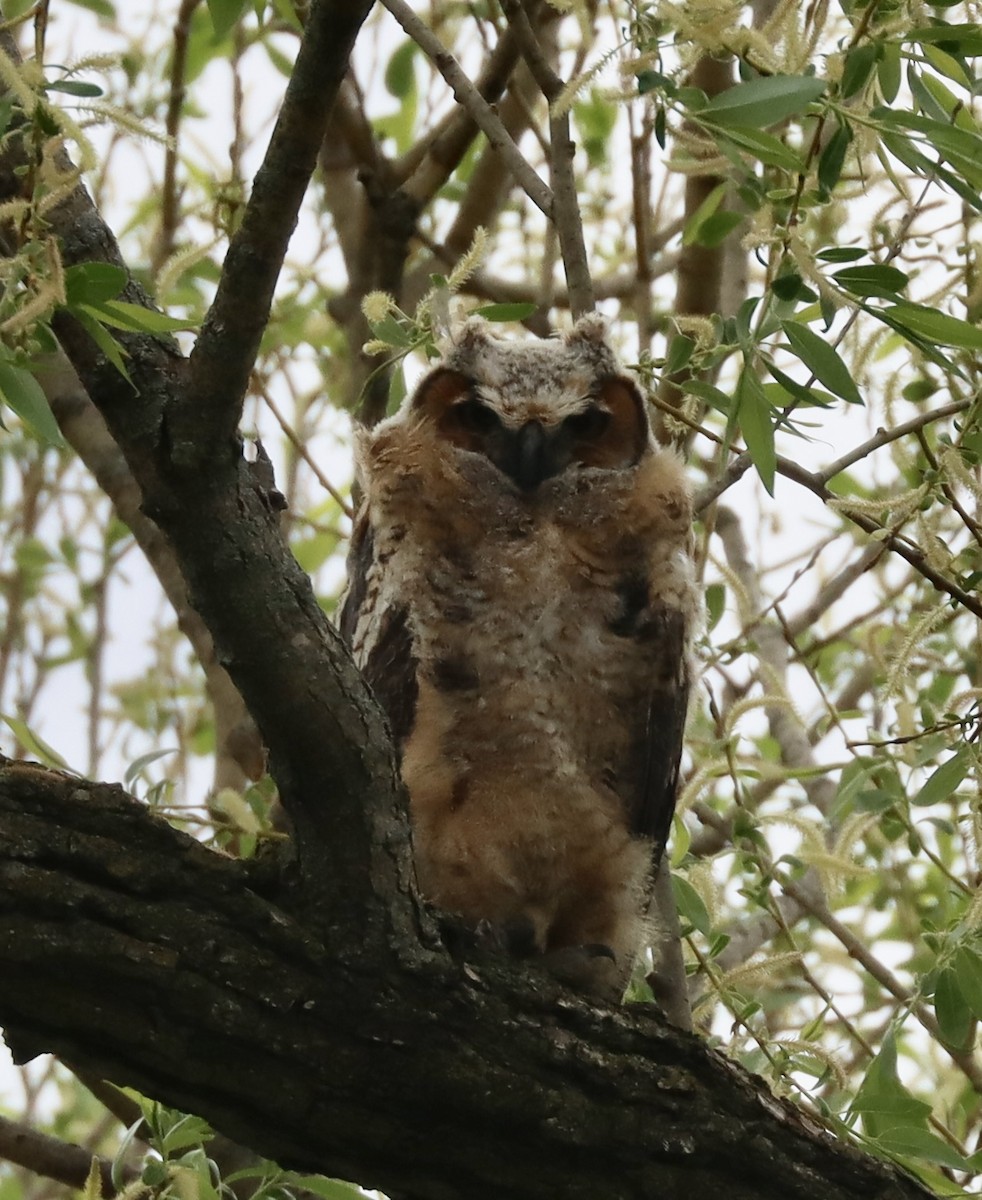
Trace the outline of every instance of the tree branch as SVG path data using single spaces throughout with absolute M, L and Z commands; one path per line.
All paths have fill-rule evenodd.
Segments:
M 187 363 L 170 338 L 119 333 L 117 339 L 127 354 L 129 381 L 122 376 L 75 321 L 61 312 L 52 324 L 86 391 L 98 406 L 141 491 L 143 512 L 155 522 L 172 545 L 192 603 L 213 637 L 221 665 L 227 670 L 259 727 L 285 808 L 293 824 L 301 876 L 326 925 L 354 923 L 362 928 L 367 944 L 388 948 L 394 927 L 416 927 L 415 911 L 405 900 L 413 872 L 406 814 L 385 719 L 281 535 L 277 513 L 262 473 L 244 460 L 238 441 L 231 439 L 202 466 L 193 455 L 189 460 L 174 437 L 170 417 L 178 407 L 187 414 Z M 123 265 L 116 242 L 81 186 L 47 215 L 67 266 L 96 261 Z M 14 142 L 0 164 L 0 198 L 20 195 Z M 145 293 L 132 281 L 124 292 L 128 299 L 150 306 Z
M 80 1190 L 88 1177 L 94 1157 L 91 1152 L 81 1147 L 42 1133 L 0 1116 L 0 1157 L 33 1173 Z M 111 1163 L 103 1158 L 96 1157 L 101 1179 L 101 1192 L 107 1200 L 118 1194 L 111 1177 Z M 123 1180 L 128 1183 L 137 1178 L 139 1174 L 131 1168 L 123 1167 Z
M 264 161 L 256 176 L 242 222 L 231 241 L 217 292 L 190 358 L 190 372 L 185 393 L 169 415 L 174 460 L 198 471 L 210 469 L 212 457 L 234 440 L 250 375 L 269 314 L 275 285 L 320 148 L 330 111 L 341 85 L 355 38 L 370 8 L 372 0 L 313 0 L 295 65 Z
M 524 157 L 502 123 L 471 82 L 455 58 L 424 23 L 403 0 L 382 0 L 383 5 L 393 15 L 405 32 L 431 60 L 453 91 L 456 99 L 470 114 L 489 142 L 503 157 L 516 180 L 536 206 L 548 217 L 552 216 L 553 194 Z
M 595 301 L 586 251 L 573 167 L 575 147 L 571 137 L 569 109 L 559 114 L 549 114 L 550 146 L 549 160 L 553 195 L 552 216 L 559 239 L 568 288 L 572 315 L 576 318 L 595 309 Z M 563 83 L 543 53 L 524 7 L 518 0 L 502 0 L 502 8 L 518 38 L 522 54 L 532 74 L 551 108 L 563 90 Z
M 287 1165 L 443 1200 L 552 1200 L 559 1194 L 574 1200 L 641 1200 L 702 1193 L 740 1200 L 928 1200 L 923 1186 L 819 1130 L 800 1111 L 693 1036 L 672 1028 L 644 1007 L 604 1011 L 567 998 L 552 981 L 521 975 L 513 964 L 475 958 L 460 966 L 432 947 L 404 942 L 399 957 L 368 958 L 359 926 L 338 927 L 324 944 L 292 907 L 294 897 L 273 868 L 225 859 L 173 829 L 112 786 L 91 785 L 23 763 L 0 769 L 0 1020 L 19 1059 L 48 1049 L 87 1069 L 205 1117 L 229 1136 Z M 423 1116 L 433 1136 L 419 1136 Z

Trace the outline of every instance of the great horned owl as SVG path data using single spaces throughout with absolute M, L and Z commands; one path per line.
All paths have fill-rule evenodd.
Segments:
M 470 923 L 498 930 L 516 953 L 537 953 L 558 964 L 580 950 L 598 969 L 584 972 L 586 990 L 607 996 L 622 992 L 640 942 L 648 885 L 667 838 L 673 813 L 688 689 L 688 646 L 698 605 L 690 556 L 691 500 L 679 460 L 654 444 L 642 394 L 618 364 L 600 317 L 584 317 L 562 341 L 500 341 L 478 320 L 468 321 L 445 360 L 427 375 L 397 414 L 360 436 L 357 465 L 364 498 L 351 541 L 349 590 L 341 614 L 341 631 L 390 720 L 410 801 L 418 880 L 425 898 Z

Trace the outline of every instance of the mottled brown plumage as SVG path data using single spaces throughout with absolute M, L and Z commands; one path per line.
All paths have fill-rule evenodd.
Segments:
M 400 411 L 359 440 L 359 471 L 365 498 L 353 533 L 350 588 L 342 610 L 342 630 L 391 721 L 410 798 L 419 881 L 424 895 L 442 909 L 500 930 L 516 951 L 542 954 L 564 971 L 579 950 L 592 966 L 583 975 L 587 989 L 607 996 L 623 988 L 642 936 L 647 887 L 671 825 L 688 691 L 688 647 L 698 605 L 690 558 L 691 500 L 680 462 L 652 442 L 644 400 L 609 348 L 601 318 L 583 318 L 564 340 L 505 342 L 473 320 Z

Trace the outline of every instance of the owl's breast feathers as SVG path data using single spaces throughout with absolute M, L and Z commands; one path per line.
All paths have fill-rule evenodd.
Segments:
M 582 776 L 604 795 L 617 795 L 628 830 L 663 847 L 671 823 L 688 694 L 688 644 L 697 604 L 689 551 L 691 504 L 681 465 L 672 453 L 651 450 L 636 467 L 614 472 L 582 468 L 545 481 L 531 496 L 504 480 L 493 464 L 474 454 L 444 445 L 438 455 L 412 425 L 392 425 L 362 442 L 363 468 L 372 483 L 352 541 L 350 587 L 342 613 L 342 630 L 389 718 L 401 749 L 417 730 L 420 681 L 430 694 L 422 715 L 440 726 L 439 755 L 472 772 L 482 763 L 519 763 L 526 779 Z

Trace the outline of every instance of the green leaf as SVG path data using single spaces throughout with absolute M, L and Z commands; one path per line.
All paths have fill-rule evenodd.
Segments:
M 69 306 L 80 303 L 97 304 L 116 297 L 125 287 L 127 280 L 127 273 L 123 268 L 102 262 L 88 262 L 75 265 L 65 269 L 65 280 L 66 299 Z
M 70 2 L 81 8 L 94 12 L 99 16 L 111 20 L 115 20 L 116 16 L 115 6 L 107 0 L 70 0 Z
M 759 380 L 754 372 L 745 366 L 741 374 L 737 389 L 737 420 L 751 458 L 765 488 L 773 497 L 776 471 L 776 455 L 773 423 L 771 417 L 772 408 Z
M 728 185 L 724 182 L 719 184 L 711 190 L 688 220 L 683 232 L 682 243 L 684 247 L 697 242 L 699 229 L 703 222 L 715 213 L 725 196 Z
M 939 73 L 968 88 L 973 87 L 973 81 L 962 62 L 937 46 L 928 43 L 923 45 L 923 51 L 926 58 Z M 935 81 L 925 75 L 925 84 L 930 88 Z M 961 111 L 970 116 L 968 108 Z
M 833 277 L 839 285 L 856 295 L 867 297 L 874 297 L 896 298 L 896 293 L 906 287 L 909 277 L 902 271 L 887 264 L 872 264 L 862 266 L 848 267 L 834 273 Z
M 192 328 L 193 323 L 183 319 L 170 317 L 158 311 L 125 301 L 115 300 L 106 300 L 95 304 L 87 303 L 80 306 L 105 324 L 124 331 L 140 333 L 163 333 Z
M 859 247 L 829 247 L 818 252 L 815 257 L 822 261 L 835 263 L 855 261 L 867 255 L 869 250 Z
M 45 83 L 42 89 L 46 92 L 56 92 L 84 98 L 95 98 L 104 95 L 103 89 L 97 85 L 82 81 L 66 80 Z
M 966 181 L 974 187 L 982 187 L 982 135 L 974 129 L 966 129 L 911 112 L 879 107 L 872 111 L 871 116 L 876 122 L 888 130 L 900 128 L 920 133 L 938 153 L 942 159 L 958 170 Z
M 888 316 L 899 325 L 930 342 L 939 345 L 972 350 L 982 350 L 982 328 L 925 306 L 903 303 L 883 309 L 882 314 Z
M 704 221 L 699 229 L 696 240 L 699 245 L 711 248 L 719 245 L 737 228 L 746 221 L 745 214 L 728 210 L 715 213 Z
M 923 1129 L 932 1107 L 915 1098 L 902 1084 L 897 1073 L 895 1033 L 891 1030 L 884 1039 L 879 1052 L 869 1067 L 852 1104 L 852 1110 L 862 1115 L 864 1127 L 869 1135 L 875 1137 L 884 1128 L 894 1130 L 900 1128 L 910 1130 Z
M 0 399 L 45 442 L 61 448 L 65 444 L 42 388 L 30 372 L 7 362 L 0 362 Z
M 38 761 L 49 767 L 61 770 L 70 771 L 75 774 L 64 759 L 49 745 L 29 728 L 25 722 L 18 718 L 0 714 L 0 718 L 10 729 L 19 743 L 30 754 L 34 755 Z
M 967 1160 L 946 1142 L 928 1130 L 901 1125 L 884 1129 L 871 1139 L 872 1143 L 886 1153 L 902 1157 L 918 1159 L 941 1164 L 957 1170 L 966 1170 Z
M 852 131 L 848 124 L 841 123 L 824 148 L 819 159 L 817 173 L 819 185 L 826 195 L 832 191 L 839 180 L 848 149 L 853 139 Z
M 861 90 L 869 79 L 876 65 L 878 57 L 878 48 L 875 43 L 867 42 L 851 47 L 846 54 L 840 86 L 843 99 L 847 99 Z
M 322 1200 L 364 1200 L 365 1193 L 359 1188 L 349 1183 L 320 1176 L 298 1176 L 296 1180 L 296 1185 L 300 1190 L 314 1194 Z
M 935 176 L 978 212 L 982 212 L 982 197 L 962 179 L 939 163 L 932 162 L 920 151 L 908 137 L 899 133 L 884 132 L 881 137 L 881 144 L 895 157 L 901 162 L 924 177 Z
M 707 586 L 705 590 L 705 605 L 707 616 L 707 632 L 711 631 L 720 620 L 725 610 L 726 590 L 725 585 L 721 583 L 714 583 Z
M 881 94 L 887 103 L 892 103 L 899 92 L 901 81 L 901 50 L 899 45 L 895 43 L 888 43 L 883 46 L 883 51 L 877 66 L 877 78 Z
M 765 359 L 768 371 L 787 394 L 801 403 L 824 408 L 832 407 L 835 402 L 835 398 L 826 393 L 813 388 L 807 388 L 782 371 L 769 359 Z
M 872 1139 L 874 1145 L 889 1154 L 894 1154 L 901 1158 L 918 1158 L 927 1163 L 939 1163 L 943 1166 L 948 1166 L 957 1171 L 964 1171 L 969 1162 L 952 1146 L 928 1129 L 914 1129 L 904 1126 L 895 1126 L 889 1129 L 884 1129 Z
M 982 55 L 982 30 L 977 23 L 956 25 L 940 24 L 927 27 L 917 27 L 902 34 L 903 41 L 924 44 L 941 44 L 950 52 L 954 51 L 969 56 Z
M 701 110 L 692 114 L 700 119 L 709 117 L 713 124 L 727 128 L 738 127 L 762 128 L 776 124 L 800 112 L 825 93 L 826 82 L 811 76 L 778 76 L 760 78 L 737 84 L 713 97 Z
M 537 309 L 537 304 L 529 302 L 517 302 L 513 303 L 499 303 L 489 304 L 475 309 L 476 314 L 491 322 L 516 322 L 524 320 L 533 315 Z
M 793 172 L 799 172 L 803 167 L 802 158 L 775 136 L 764 131 L 750 128 L 731 128 L 727 127 L 717 134 L 717 139 L 723 148 L 728 142 L 764 163 Z
M 676 334 L 669 344 L 664 365 L 664 371 L 666 375 L 671 376 L 684 369 L 691 359 L 695 346 L 695 341 L 687 335 L 681 334 Z
M 731 397 L 715 386 L 694 378 L 687 378 L 682 385 L 685 393 L 694 395 L 722 413 L 727 414 L 733 409 L 733 401 Z
M 403 100 L 414 91 L 416 85 L 414 63 L 417 48 L 415 42 L 407 41 L 394 51 L 387 64 L 384 79 L 386 89 L 395 98 Z
M 97 318 L 83 305 L 78 305 L 68 309 L 83 327 L 107 359 L 128 382 L 132 383 L 123 358 L 124 350 Z
M 248 0 L 207 0 L 207 6 L 216 37 L 220 39 L 225 37 L 239 20 L 248 6 Z
M 953 968 L 961 995 L 973 1015 L 982 1020 L 982 958 L 967 946 L 960 946 L 956 951 L 953 961 Z
M 799 323 L 791 321 L 782 321 L 781 326 L 792 350 L 817 379 L 838 396 L 850 403 L 863 404 L 863 399 L 846 365 L 834 348 L 814 331 Z
M 953 966 L 949 965 L 940 969 L 935 986 L 934 999 L 935 1012 L 942 1037 L 947 1044 L 957 1049 L 965 1048 L 972 1028 L 973 1013 L 967 1004 L 959 985 L 957 974 Z
M 672 878 L 672 885 L 676 903 L 680 916 L 703 935 L 708 937 L 711 933 L 712 923 L 709 913 L 701 897 L 688 880 L 681 876 L 673 873 Z
M 924 807 L 948 800 L 957 789 L 968 773 L 973 763 L 968 746 L 962 746 L 944 763 L 934 771 L 910 802 L 914 807 Z
M 176 748 L 149 752 L 139 757 L 129 764 L 124 776 L 124 787 L 129 789 L 147 766 L 164 757 L 178 753 Z

